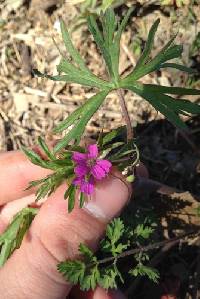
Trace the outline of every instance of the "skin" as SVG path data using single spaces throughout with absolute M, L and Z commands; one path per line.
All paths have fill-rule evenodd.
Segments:
M 41 205 L 40 209 L 22 243 L 20 249 L 16 250 L 7 262 L 0 270 L 0 294 L 3 294 L 3 299 L 36 299 L 40 298 L 45 299 L 65 299 L 68 294 L 68 298 L 103 299 L 121 299 L 125 298 L 119 291 L 107 293 L 99 287 L 93 292 L 80 293 L 79 289 L 72 289 L 72 286 L 57 272 L 56 268 L 57 262 L 67 259 L 71 259 L 79 257 L 78 247 L 80 243 L 84 243 L 94 250 L 97 249 L 99 241 L 103 236 L 107 223 L 114 217 L 118 215 L 129 200 L 130 190 L 121 180 L 116 178 L 115 174 L 119 177 L 119 173 L 113 172 L 113 174 L 106 179 L 101 181 L 96 185 L 95 193 L 87 206 L 81 209 L 76 206 L 72 213 L 67 214 L 67 203 L 63 198 L 63 194 L 66 189 L 66 185 L 60 186 L 57 191 L 44 202 Z M 0 234 L 4 231 L 12 217 L 18 211 L 35 201 L 34 190 L 23 191 L 27 186 L 29 181 L 41 178 L 48 174 L 49 172 L 30 163 L 26 157 L 19 151 L 4 153 L 0 154 L 0 204 L 1 208 L 0 217 Z

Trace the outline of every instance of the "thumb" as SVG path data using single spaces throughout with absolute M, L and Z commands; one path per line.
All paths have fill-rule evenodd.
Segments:
M 84 243 L 94 250 L 97 248 L 99 241 L 103 234 L 107 224 L 112 218 L 118 214 L 129 199 L 129 191 L 123 180 L 111 175 L 105 180 L 100 182 L 96 185 L 94 193 L 91 200 L 86 203 L 83 209 L 76 207 L 69 215 L 67 212 L 67 203 L 63 198 L 63 194 L 66 187 L 62 186 L 45 202 L 32 224 L 20 248 L 14 252 L 11 257 L 0 271 L 0 291 L 6 299 L 14 298 L 19 299 L 36 299 L 40 298 L 47 299 L 64 299 L 71 289 L 71 285 L 65 281 L 62 276 L 58 273 L 56 267 L 59 262 L 66 259 L 74 259 L 80 256 L 78 249 L 80 243 Z

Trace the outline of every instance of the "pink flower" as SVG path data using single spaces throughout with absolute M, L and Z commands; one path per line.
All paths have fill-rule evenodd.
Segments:
M 72 157 L 73 161 L 77 164 L 74 170 L 76 175 L 76 177 L 73 182 L 73 184 L 80 187 L 81 192 L 88 194 L 88 195 L 93 193 L 94 189 L 94 179 L 100 180 L 106 177 L 106 176 L 109 172 L 112 165 L 108 160 L 98 159 L 98 148 L 96 144 L 93 144 L 88 146 L 88 151 L 89 152 L 85 153 L 74 152 Z

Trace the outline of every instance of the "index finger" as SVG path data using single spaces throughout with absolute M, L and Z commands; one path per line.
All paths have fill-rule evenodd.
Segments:
M 45 176 L 50 173 L 50 171 L 42 168 L 31 163 L 28 159 L 22 152 L 18 151 L 10 151 L 12 152 L 1 153 L 0 156 L 0 206 L 4 204 L 13 200 L 18 199 L 27 195 L 33 193 L 33 189 L 29 190 L 24 190 L 28 185 L 30 181 L 39 179 Z

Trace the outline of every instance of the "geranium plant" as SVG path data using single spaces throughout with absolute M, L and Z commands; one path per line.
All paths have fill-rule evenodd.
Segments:
M 172 87 L 141 83 L 141 79 L 146 75 L 164 68 L 173 68 L 192 74 L 194 70 L 179 64 L 167 61 L 180 57 L 183 50 L 182 46 L 174 44 L 175 36 L 152 58 L 151 51 L 154 45 L 154 39 L 160 20 L 155 21 L 151 28 L 142 54 L 133 70 L 126 76 L 119 76 L 120 42 L 121 36 L 132 13 L 132 9 L 128 10 L 123 20 L 120 22 L 112 9 L 108 9 L 100 16 L 99 23 L 94 15 L 89 15 L 87 20 L 89 29 L 103 57 L 107 70 L 107 80 L 98 77 L 91 72 L 73 44 L 63 21 L 60 22 L 63 40 L 70 58 L 63 56 L 57 68 L 58 75 L 43 74 L 37 70 L 34 71 L 36 76 L 43 77 L 56 81 L 64 81 L 68 83 L 77 83 L 99 91 L 54 128 L 53 133 L 67 132 L 51 151 L 43 138 L 39 137 L 38 142 L 46 157 L 43 158 L 31 149 L 21 148 L 33 164 L 49 169 L 53 172 L 46 177 L 39 180 L 30 182 L 28 189 L 37 186 L 36 197 L 37 201 L 48 196 L 66 180 L 68 186 L 62 198 L 68 201 L 68 214 L 73 210 L 75 203 L 75 195 L 78 194 L 80 208 L 82 208 L 85 201 L 89 201 L 94 191 L 96 181 L 104 179 L 111 173 L 111 169 L 115 166 L 124 176 L 128 182 L 134 182 L 135 168 L 139 162 L 139 152 L 136 144 L 130 119 L 123 94 L 125 90 L 129 90 L 144 98 L 178 128 L 182 130 L 189 130 L 179 115 L 200 114 L 200 105 L 179 98 L 177 99 L 170 95 L 200 95 L 199 90 L 176 87 Z M 80 243 L 80 251 L 86 260 L 64 261 L 59 264 L 58 269 L 71 283 L 75 284 L 79 283 L 82 290 L 94 289 L 98 283 L 105 288 L 116 287 L 116 278 L 124 281 L 117 267 L 118 260 L 128 255 L 133 255 L 136 262 L 135 268 L 129 270 L 130 276 L 145 275 L 156 282 L 159 276 L 156 270 L 145 265 L 149 258 L 147 251 L 162 246 L 163 242 L 153 245 L 145 245 L 155 229 L 146 219 L 143 224 L 139 223 L 134 227 L 125 227 L 123 221 L 119 218 L 113 220 L 107 227 L 106 235 L 100 245 L 100 249 L 107 257 L 99 260 L 86 245 Z M 118 96 L 125 123 L 124 127 L 118 128 L 106 134 L 100 132 L 98 140 L 86 146 L 81 144 L 87 124 L 95 113 L 103 104 L 106 97 L 111 91 L 115 91 Z M 19 247 L 25 234 L 37 212 L 37 208 L 26 208 L 16 215 L 8 228 L 0 237 L 1 252 L 0 257 L 0 263 L 2 266 L 15 249 Z M 123 139 L 118 137 L 123 135 Z

